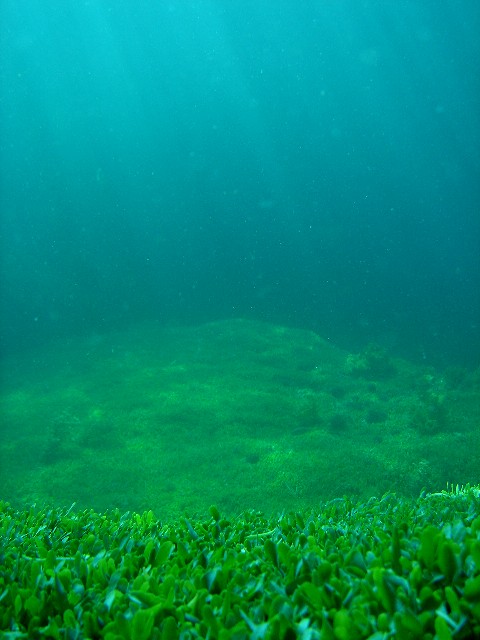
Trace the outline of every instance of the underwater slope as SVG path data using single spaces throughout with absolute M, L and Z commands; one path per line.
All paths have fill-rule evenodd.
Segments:
M 434 492 L 448 483 L 476 483 L 480 475 L 479 419 L 480 373 L 454 369 L 442 372 L 395 359 L 374 344 L 357 354 L 343 352 L 313 333 L 245 320 L 236 320 L 167 329 L 149 323 L 130 330 L 50 345 L 42 351 L 6 363 L 0 401 L 0 480 L 3 498 L 18 506 L 29 504 L 67 506 L 75 502 L 79 508 L 134 510 L 153 510 L 162 517 L 202 513 L 215 503 L 223 513 L 232 514 L 252 508 L 269 513 L 313 507 L 319 503 L 343 495 L 364 499 L 390 491 L 414 497 L 424 488 Z

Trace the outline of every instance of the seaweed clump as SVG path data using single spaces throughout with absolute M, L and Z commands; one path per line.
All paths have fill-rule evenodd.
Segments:
M 346 369 L 348 373 L 357 377 L 362 377 L 370 380 L 387 379 L 395 375 L 397 371 L 393 360 L 385 349 L 375 344 L 369 344 L 364 350 L 357 354 L 349 354 L 346 363 Z
M 335 433 L 341 433 L 348 430 L 350 423 L 350 419 L 347 414 L 341 413 L 335 413 L 329 418 L 328 425 L 330 430 Z

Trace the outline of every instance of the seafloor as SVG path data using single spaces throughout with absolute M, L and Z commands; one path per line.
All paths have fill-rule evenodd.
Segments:
M 391 357 L 386 351 L 372 344 L 358 355 L 342 351 L 311 332 L 243 320 L 208 323 L 198 327 L 166 329 L 151 323 L 128 331 L 62 341 L 4 364 L 0 401 L 0 482 L 2 498 L 19 507 L 25 504 L 68 506 L 75 502 L 77 508 L 136 510 L 152 509 L 161 518 L 205 513 L 213 502 L 226 514 L 253 508 L 269 513 L 313 507 L 320 502 L 345 495 L 362 499 L 388 491 L 407 496 L 417 496 L 422 489 L 437 491 L 451 484 L 477 483 L 480 476 L 480 373 L 453 368 L 441 372 Z

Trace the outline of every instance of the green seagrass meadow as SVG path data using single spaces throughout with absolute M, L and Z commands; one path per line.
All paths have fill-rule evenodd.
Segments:
M 407 640 L 436 638 L 443 640 L 480 637 L 480 492 L 477 486 L 425 495 L 413 502 L 391 494 L 359 504 L 345 498 L 325 503 L 317 511 L 288 513 L 271 518 L 250 510 L 232 518 L 224 518 L 213 506 L 208 517 L 161 524 L 151 511 L 140 514 L 77 512 L 57 509 L 17 511 L 2 503 L 0 591 L 0 622 L 5 638 L 94 638 L 138 640 L 188 638 L 237 639 L 314 639 L 341 640 L 397 638 Z
M 426 639 L 443 640 L 480 637 L 480 372 L 451 367 L 441 371 L 393 357 L 385 346 L 369 345 L 359 353 L 343 351 L 311 332 L 242 319 L 166 329 L 151 323 L 134 329 L 64 341 L 4 363 L 0 403 L 0 638 L 212 639 Z

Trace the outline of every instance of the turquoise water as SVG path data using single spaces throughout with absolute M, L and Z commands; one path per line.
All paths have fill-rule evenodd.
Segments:
M 320 0 L 303 2 L 255 0 L 195 1 L 3 0 L 0 7 L 1 235 L 2 270 L 0 335 L 2 350 L 17 353 L 57 338 L 100 334 L 152 319 L 166 325 L 244 317 L 312 330 L 341 347 L 354 350 L 374 341 L 395 353 L 427 364 L 477 366 L 479 351 L 479 49 L 480 7 L 477 2 Z

